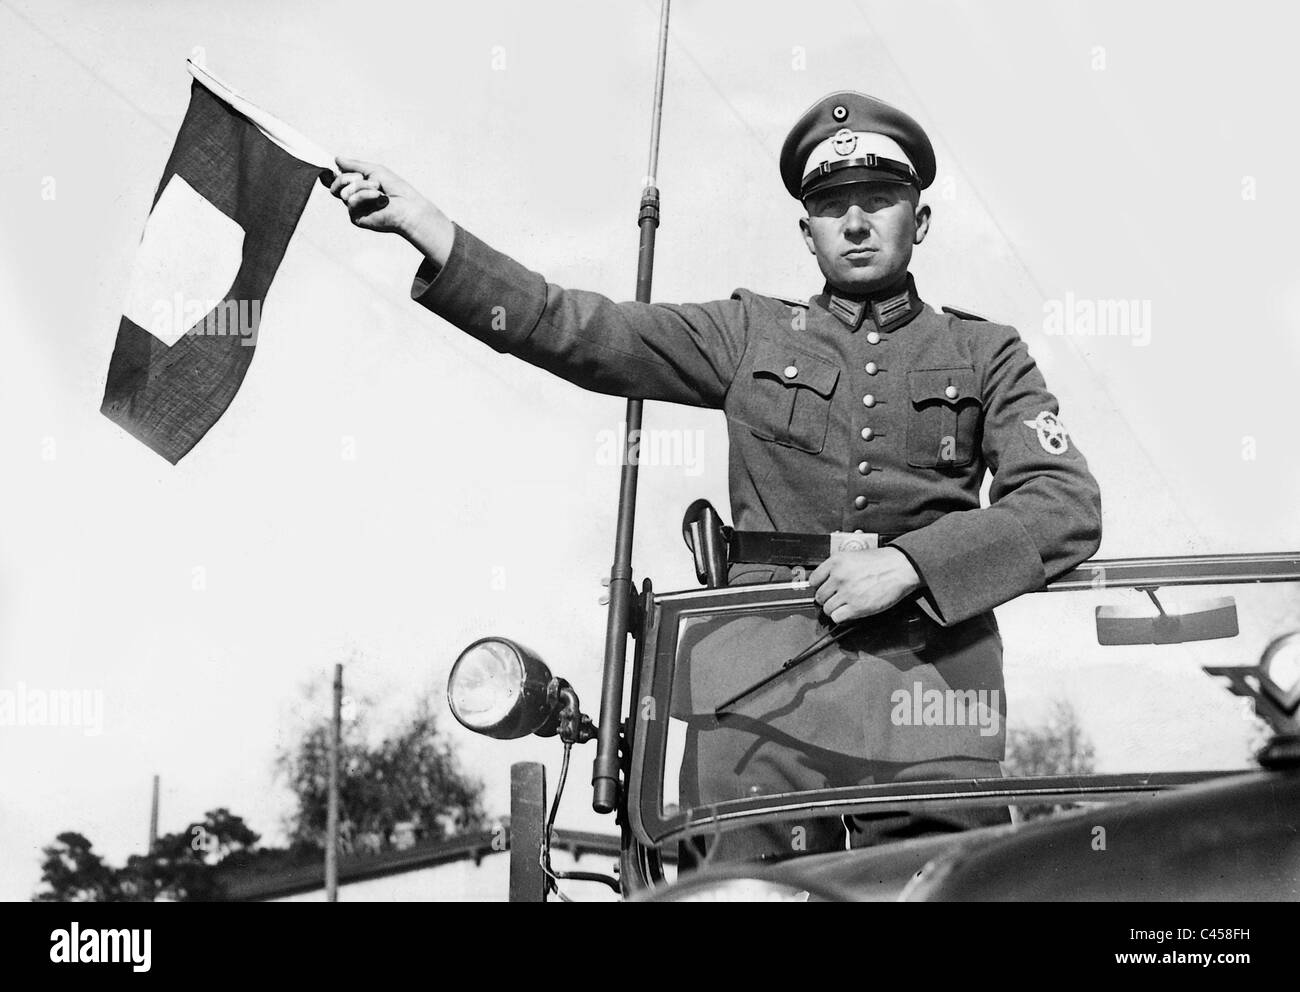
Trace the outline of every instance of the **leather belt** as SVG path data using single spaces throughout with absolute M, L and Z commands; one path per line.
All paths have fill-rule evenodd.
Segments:
M 890 534 L 835 532 L 828 534 L 813 534 L 741 531 L 724 527 L 728 551 L 727 558 L 732 564 L 737 562 L 794 566 L 816 566 L 838 551 L 871 549 L 884 546 L 902 535 Z

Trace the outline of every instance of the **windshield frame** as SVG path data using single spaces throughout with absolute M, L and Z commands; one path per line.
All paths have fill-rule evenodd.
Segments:
M 667 758 L 668 720 L 645 719 L 636 700 L 653 699 L 655 712 L 669 713 L 680 619 L 695 614 L 763 612 L 779 606 L 808 606 L 815 601 L 807 582 L 698 589 L 647 595 L 644 627 L 638 645 L 632 683 L 636 693 L 629 721 L 632 748 L 628 776 L 628 822 L 640 843 L 654 847 L 743 823 L 796 818 L 814 809 L 839 814 L 949 807 L 1002 806 L 1031 800 L 1038 803 L 1110 802 L 1143 797 L 1213 779 L 1259 773 L 1250 769 L 1005 778 L 875 785 L 813 790 L 726 801 L 706 808 L 690 807 L 668 816 L 662 810 L 663 777 Z M 1085 563 L 1034 594 L 1104 588 L 1154 590 L 1167 586 L 1251 584 L 1265 582 L 1300 582 L 1300 552 L 1097 559 Z

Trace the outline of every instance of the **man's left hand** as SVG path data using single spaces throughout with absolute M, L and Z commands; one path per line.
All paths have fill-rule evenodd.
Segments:
M 922 586 L 920 577 L 909 559 L 899 549 L 887 548 L 836 552 L 819 565 L 808 579 L 815 592 L 815 598 L 829 618 L 836 623 L 876 614 L 889 608 Z

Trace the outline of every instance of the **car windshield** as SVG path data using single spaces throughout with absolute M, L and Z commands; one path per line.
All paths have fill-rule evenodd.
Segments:
M 947 682 L 923 676 L 915 662 L 939 627 L 881 623 L 873 633 L 870 619 L 839 642 L 823 646 L 793 670 L 781 673 L 782 666 L 830 630 L 805 585 L 707 590 L 661 596 L 641 672 L 640 728 L 634 759 L 637 818 L 644 839 L 662 840 L 706 822 L 713 831 L 752 824 L 768 810 L 809 809 L 854 787 L 874 786 L 877 800 L 950 790 L 964 777 L 1002 774 L 1013 791 L 1038 776 L 1140 776 L 1179 785 L 1208 772 L 1247 770 L 1270 731 L 1248 700 L 1229 691 L 1229 680 L 1205 673 L 1206 666 L 1254 666 L 1273 639 L 1300 628 L 1300 582 L 1217 565 L 1208 579 L 1168 559 L 1160 587 L 1108 582 L 1100 571 L 1064 590 L 1025 595 L 995 611 L 1003 646 L 1003 680 L 976 686 L 956 668 L 945 670 Z M 1098 643 L 1134 638 L 1134 619 L 1182 616 L 1182 637 L 1215 635 L 1210 639 L 1172 643 Z M 742 786 L 732 794 L 718 793 L 698 773 L 720 759 Z M 781 770 L 797 762 L 801 795 L 782 787 Z M 973 766 L 942 759 L 990 757 L 1002 760 Z M 830 802 L 831 816 L 865 808 Z M 759 689 L 728 702 L 768 677 Z

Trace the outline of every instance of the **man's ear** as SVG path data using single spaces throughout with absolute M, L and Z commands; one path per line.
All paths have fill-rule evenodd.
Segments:
M 918 202 L 915 212 L 915 221 L 916 231 L 914 237 L 914 244 L 919 245 L 923 242 L 928 233 L 931 217 L 931 208 L 927 203 Z
M 805 216 L 798 221 L 802 236 L 808 249 L 811 254 L 816 255 L 815 243 L 811 233 L 811 229 L 808 217 Z

